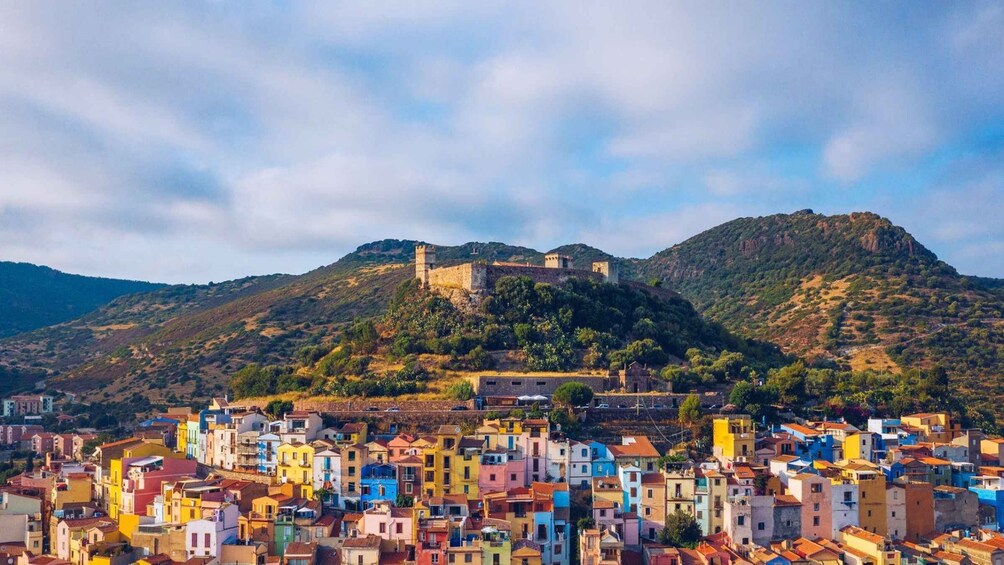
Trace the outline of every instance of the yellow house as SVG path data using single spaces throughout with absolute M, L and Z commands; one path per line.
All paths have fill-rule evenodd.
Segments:
M 421 458 L 423 463 L 422 470 L 422 484 L 424 491 L 423 493 L 424 497 L 429 498 L 437 494 L 442 494 L 442 488 L 436 489 L 437 483 L 441 482 L 441 476 L 437 476 L 436 471 L 436 461 L 438 458 L 438 444 L 434 437 L 420 437 L 411 443 L 411 449 L 416 450 L 417 456 Z
M 179 421 L 177 428 L 176 441 L 176 447 L 177 451 L 183 454 L 187 452 L 188 432 L 188 422 L 187 418 Z
M 884 537 L 888 534 L 887 511 L 886 478 L 879 467 L 872 463 L 861 459 L 840 461 L 841 479 L 849 480 L 858 486 L 859 493 L 858 514 L 859 512 L 858 525 L 864 530 Z
M 194 520 L 202 519 L 203 515 L 201 497 L 203 493 L 218 491 L 219 487 L 210 485 L 206 485 L 204 481 L 197 479 L 187 479 L 172 483 L 163 483 L 162 490 L 164 503 L 165 523 L 185 524 Z
M 313 462 L 315 450 L 312 445 L 297 442 L 281 444 L 277 449 L 277 467 L 276 478 L 281 483 L 288 483 L 304 485 L 305 497 L 309 498 L 313 496 L 312 490 L 313 478 Z
M 519 446 L 520 437 L 523 433 L 523 421 L 516 418 L 504 418 L 506 419 L 488 420 L 483 421 L 483 428 L 489 440 L 488 448 L 493 449 L 513 450 Z M 494 429 L 494 433 L 491 433 L 490 429 Z
M 856 526 L 847 526 L 840 530 L 841 541 L 848 547 L 869 557 L 875 565 L 899 565 L 901 557 L 900 552 L 895 549 L 890 540 L 880 535 L 865 530 Z
M 871 432 L 857 432 L 846 436 L 842 444 L 843 459 L 852 460 L 859 459 L 869 461 L 874 461 L 873 455 L 876 449 L 876 435 Z
M 542 553 L 529 545 L 525 545 L 511 553 L 511 565 L 542 565 Z
M 461 437 L 455 451 L 451 467 L 451 492 L 465 494 L 469 500 L 477 500 L 479 496 L 478 482 L 480 467 L 480 456 L 483 444 L 479 439 Z
M 952 423 L 950 416 L 946 413 L 921 413 L 901 417 L 901 425 L 911 426 L 920 430 L 925 441 L 937 443 L 950 443 L 961 430 L 960 425 Z
M 751 417 L 747 415 L 731 415 L 716 417 L 713 422 L 713 454 L 721 462 L 728 464 L 753 458 L 755 453 L 755 433 Z
M 446 494 L 455 494 L 464 492 L 454 480 L 457 475 L 455 468 L 460 442 L 462 438 L 460 427 L 456 425 L 442 425 L 437 429 L 435 455 L 433 459 L 433 478 L 432 487 L 435 496 L 442 496 Z M 426 477 L 430 476 L 427 469 Z M 429 463 L 426 457 L 425 465 Z M 428 490 L 428 484 L 424 487 Z

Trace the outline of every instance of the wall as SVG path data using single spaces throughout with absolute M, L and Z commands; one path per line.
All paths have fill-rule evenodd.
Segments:
M 581 375 L 569 374 L 558 376 L 510 375 L 480 375 L 469 379 L 475 390 L 479 396 L 527 396 L 539 395 L 550 396 L 561 385 L 567 382 L 579 382 L 589 387 L 595 394 L 606 389 L 609 378 L 601 375 Z

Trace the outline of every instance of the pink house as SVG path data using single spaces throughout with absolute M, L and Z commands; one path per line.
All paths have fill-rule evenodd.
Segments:
M 805 473 L 801 473 L 789 478 L 788 486 L 790 491 L 801 503 L 802 512 L 801 516 L 802 536 L 810 539 L 829 538 L 832 534 L 831 491 L 831 483 L 829 479 L 816 475 Z
M 145 514 L 147 505 L 152 503 L 155 497 L 161 494 L 162 485 L 166 482 L 173 482 L 196 473 L 197 462 L 189 459 L 167 458 L 159 456 L 127 458 L 123 460 L 123 476 L 120 512 L 134 514 Z
M 416 454 L 418 450 L 412 449 L 412 444 L 415 440 L 414 436 L 402 433 L 396 436 L 387 442 L 388 457 L 390 462 L 396 462 Z
M 400 541 L 407 545 L 414 545 L 416 535 L 413 510 L 409 508 L 397 508 L 387 501 L 376 501 L 374 505 L 363 512 L 362 529 L 362 534 L 367 535 L 373 534 L 390 541 Z
M 34 453 L 40 456 L 53 452 L 54 446 L 55 434 L 48 432 L 39 432 L 31 437 L 31 448 Z
M 517 458 L 517 454 L 513 451 L 495 450 L 489 450 L 482 453 L 478 478 L 479 493 L 505 492 L 514 488 L 527 486 L 526 479 L 526 467 L 524 461 Z

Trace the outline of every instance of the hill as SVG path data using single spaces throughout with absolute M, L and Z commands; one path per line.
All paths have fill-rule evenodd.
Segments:
M 948 370 L 962 390 L 1004 393 L 1004 380 L 999 376 L 1004 368 L 1004 298 L 999 292 L 1000 280 L 966 278 L 940 260 L 902 228 L 872 213 L 826 216 L 804 211 L 797 213 L 738 219 L 708 230 L 641 262 L 643 275 L 661 278 L 666 285 L 681 292 L 707 317 L 740 334 L 774 342 L 788 352 L 812 359 L 838 361 L 856 369 L 899 371 L 909 368 L 929 368 L 939 364 Z
M 288 364 L 302 348 L 332 342 L 337 334 L 358 319 L 382 315 L 401 283 L 413 277 L 414 241 L 385 240 L 364 245 L 333 264 L 299 276 L 281 275 L 249 278 L 210 285 L 178 285 L 120 298 L 79 318 L 0 341 L 0 363 L 21 374 L 3 392 L 28 386 L 45 371 L 48 385 L 93 400 L 131 400 L 141 405 L 191 398 L 194 402 L 225 393 L 229 376 L 247 364 Z M 476 259 L 542 262 L 542 252 L 498 243 L 470 243 L 458 247 L 439 247 L 440 261 L 446 264 Z
M 384 240 L 366 244 L 330 265 L 302 275 L 254 277 L 212 285 L 173 286 L 121 297 L 77 319 L 0 341 L 0 364 L 7 367 L 2 391 L 27 387 L 43 376 L 53 387 L 81 394 L 84 399 L 128 400 L 137 406 L 190 398 L 194 402 L 226 392 L 230 376 L 248 366 L 249 376 L 286 385 L 272 387 L 321 393 L 352 391 L 352 382 L 401 373 L 413 383 L 416 357 L 425 371 L 476 370 L 485 363 L 512 369 L 590 367 L 624 359 L 633 343 L 650 339 L 668 356 L 694 358 L 685 350 L 736 351 L 767 368 L 777 358 L 763 342 L 776 343 L 784 352 L 806 358 L 812 366 L 892 373 L 881 378 L 892 387 L 904 370 L 945 368 L 953 391 L 985 408 L 1001 409 L 987 400 L 1004 394 L 1004 285 L 998 280 L 963 277 L 900 227 L 871 213 L 827 216 L 805 212 L 733 220 L 645 259 L 620 260 L 623 279 L 657 280 L 683 297 L 657 289 L 613 296 L 600 289 L 570 285 L 536 298 L 540 303 L 485 304 L 485 311 L 450 310 L 449 304 L 402 284 L 413 279 L 414 240 Z M 437 247 L 440 266 L 473 260 L 542 263 L 543 252 L 496 242 Z M 593 247 L 575 243 L 555 249 L 582 265 L 611 256 Z M 585 324 L 577 317 L 603 304 L 608 313 Z M 514 319 L 507 310 L 526 311 L 536 312 Z M 631 355 L 645 354 L 647 346 L 636 346 Z M 526 286 L 521 301 L 537 292 Z M 900 381 L 917 381 L 916 375 L 906 374 Z M 341 345 L 367 343 L 362 350 Z
M 79 317 L 120 296 L 153 290 L 164 285 L 144 282 L 91 277 L 68 274 L 46 267 L 26 263 L 0 262 L 0 338 L 67 321 Z

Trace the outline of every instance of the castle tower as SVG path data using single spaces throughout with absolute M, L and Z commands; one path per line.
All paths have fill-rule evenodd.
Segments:
M 435 268 L 436 264 L 436 260 L 435 247 L 430 245 L 416 245 L 415 252 L 416 278 L 422 281 L 423 285 L 428 285 L 429 281 L 429 272 Z
M 618 284 L 619 280 L 619 269 L 618 264 L 612 261 L 598 261 L 592 263 L 592 272 L 601 273 L 604 277 L 606 282 L 613 284 Z
M 572 269 L 571 257 L 552 252 L 545 255 L 545 268 L 564 269 Z

